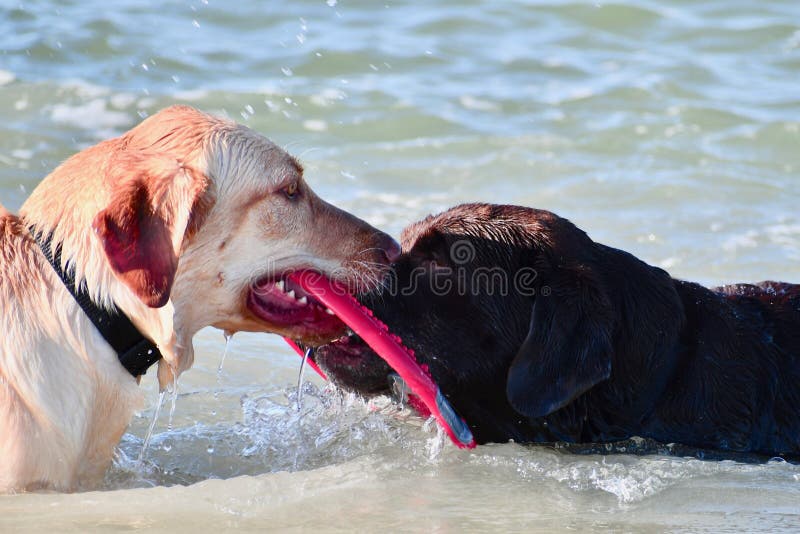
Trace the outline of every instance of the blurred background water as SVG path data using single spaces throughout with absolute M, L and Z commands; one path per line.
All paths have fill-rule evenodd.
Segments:
M 795 0 L 620 1 L 615 2 L 466 0 L 426 2 L 307 0 L 285 2 L 34 0 L 0 2 L 0 202 L 14 211 L 47 173 L 73 152 L 124 131 L 164 106 L 182 102 L 233 118 L 270 137 L 303 160 L 309 182 L 324 197 L 396 235 L 406 223 L 465 200 L 516 203 L 549 209 L 571 219 L 598 241 L 627 250 L 677 276 L 712 284 L 773 278 L 800 282 L 800 4 Z M 467 452 L 454 450 L 419 421 L 390 407 L 370 405 L 311 384 L 301 413 L 292 404 L 298 361 L 275 336 L 237 335 L 231 342 L 223 371 L 216 371 L 226 344 L 221 333 L 207 329 L 198 335 L 196 366 L 182 378 L 171 431 L 164 410 L 143 467 L 134 465 L 156 396 L 153 376 L 143 380 L 151 406 L 134 420 L 102 492 L 71 495 L 41 494 L 0 498 L 0 524 L 4 529 L 169 528 L 313 528 L 411 531 L 606 529 L 625 531 L 795 531 L 800 528 L 800 468 L 779 462 L 757 465 L 658 455 L 574 455 L 539 447 L 498 445 Z

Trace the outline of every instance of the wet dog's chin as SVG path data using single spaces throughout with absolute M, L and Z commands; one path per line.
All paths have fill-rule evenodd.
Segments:
M 373 396 L 390 393 L 389 376 L 392 370 L 385 361 L 381 358 L 359 337 L 354 335 L 346 335 L 318 348 L 312 357 L 334 383 L 343 388 L 367 396 Z
M 247 293 L 247 308 L 259 320 L 267 324 L 272 331 L 313 346 L 326 343 L 342 335 L 346 330 L 346 325 L 322 304 L 314 299 L 290 280 L 282 278 L 265 278 L 256 283 Z

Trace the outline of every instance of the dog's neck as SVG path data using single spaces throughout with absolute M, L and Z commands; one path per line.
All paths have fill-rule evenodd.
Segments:
M 76 284 L 71 264 L 64 266 L 61 261 L 61 246 L 53 248 L 52 235 L 44 235 L 32 226 L 29 229 L 41 251 L 63 284 L 101 335 L 116 353 L 121 364 L 133 377 L 137 378 L 146 373 L 149 367 L 162 358 L 157 346 L 140 332 L 125 314 L 115 305 L 110 308 L 100 308 L 92 301 L 84 284 Z
M 145 305 L 123 284 L 114 276 L 99 245 L 89 235 L 88 244 L 84 250 L 74 243 L 84 241 L 80 235 L 72 239 L 64 235 L 61 241 L 57 241 L 58 226 L 49 232 L 41 230 L 26 217 L 25 223 L 33 228 L 33 232 L 41 253 L 46 257 L 54 272 L 72 295 L 83 311 L 117 354 L 123 366 L 134 376 L 140 376 L 152 363 L 159 362 L 159 381 L 162 389 L 175 380 L 179 372 L 173 372 L 173 362 L 188 358 L 193 359 L 191 342 L 186 343 L 179 349 L 176 342 L 177 336 L 173 329 L 173 307 L 171 301 L 161 308 L 151 308 Z M 97 328 L 97 317 L 114 322 L 107 329 Z M 147 354 L 151 349 L 158 354 Z M 139 350 L 135 349 L 134 344 L 139 344 Z M 75 295 L 73 288 L 80 293 Z M 136 332 L 140 337 L 136 341 Z

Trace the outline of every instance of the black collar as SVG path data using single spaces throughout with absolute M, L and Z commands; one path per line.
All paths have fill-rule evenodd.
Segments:
M 89 297 L 85 281 L 76 288 L 75 281 L 75 269 L 62 268 L 61 261 L 62 245 L 58 243 L 54 252 L 51 247 L 53 237 L 52 232 L 45 237 L 42 232 L 38 232 L 32 225 L 30 230 L 38 246 L 65 286 L 103 337 L 115 351 L 122 366 L 134 377 L 144 375 L 149 367 L 163 357 L 154 343 L 142 335 L 129 319 L 114 304 L 110 310 L 100 309 Z

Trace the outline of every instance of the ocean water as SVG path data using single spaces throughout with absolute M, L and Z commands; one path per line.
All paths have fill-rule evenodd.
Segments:
M 463 201 L 515 203 L 548 209 L 571 219 L 597 240 L 629 251 L 677 276 L 710 284 L 768 279 L 800 280 L 800 4 L 796 0 L 548 1 L 443 0 L 436 2 L 297 0 L 293 2 L 10 0 L 0 3 L 0 202 L 14 211 L 44 176 L 70 154 L 127 129 L 164 106 L 181 102 L 231 117 L 265 134 L 302 159 L 309 182 L 322 196 L 396 235 L 408 222 Z M 198 334 L 196 366 L 182 377 L 172 423 L 165 405 L 142 465 L 136 463 L 158 397 L 153 375 L 143 380 L 149 402 L 123 439 L 114 468 L 99 491 L 67 495 L 48 493 L 0 497 L 0 527 L 3 531 L 112 529 L 393 530 L 425 532 L 603 530 L 631 532 L 692 531 L 797 531 L 800 527 L 800 467 L 777 461 L 758 464 L 688 458 L 666 447 L 657 454 L 572 454 L 562 450 L 506 444 L 460 452 L 445 442 L 432 426 L 382 401 L 369 403 L 337 393 L 311 377 L 300 412 L 294 402 L 299 360 L 274 335 L 235 335 L 221 371 L 217 371 L 226 343 L 221 332 L 208 329 Z

